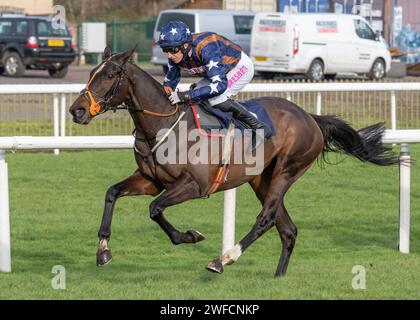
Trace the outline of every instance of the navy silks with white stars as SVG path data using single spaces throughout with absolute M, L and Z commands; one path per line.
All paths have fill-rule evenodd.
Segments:
M 176 64 L 169 60 L 168 63 L 168 72 L 164 80 L 164 86 L 170 87 L 174 90 L 180 81 L 182 69 L 192 74 L 207 78 L 211 81 L 210 85 L 188 91 L 190 98 L 194 101 L 202 100 L 214 97 L 221 94 L 227 89 L 228 85 L 227 73 L 236 66 L 241 57 L 242 48 L 229 40 L 215 33 L 209 32 L 203 33 L 193 34 L 192 48 L 187 57 L 180 63 Z M 168 35 L 162 34 L 161 37 L 170 37 L 174 34 L 176 30 L 171 30 Z

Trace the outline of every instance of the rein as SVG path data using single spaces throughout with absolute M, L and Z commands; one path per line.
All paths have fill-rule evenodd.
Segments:
M 120 87 L 122 86 L 126 71 L 125 64 L 121 65 L 110 59 L 115 55 L 112 55 L 101 64 L 89 80 L 85 88 L 79 93 L 90 103 L 89 111 L 92 116 L 98 115 L 110 110 L 116 112 L 116 110 L 126 110 L 136 112 L 138 112 L 155 117 L 170 117 L 176 114 L 181 110 L 177 103 L 174 111 L 167 113 L 161 113 L 152 111 L 142 108 L 138 102 L 136 103 L 139 107 L 134 107 L 124 102 L 120 105 L 116 106 L 111 106 L 109 105 L 117 93 Z M 117 82 L 110 87 L 103 97 L 89 88 L 93 80 L 100 71 L 102 71 L 107 63 L 110 63 L 118 67 L 121 71 Z M 147 158 L 148 154 L 153 154 L 156 150 L 164 141 L 164 140 L 181 120 L 186 112 L 183 111 L 169 129 L 149 151 L 147 155 L 142 157 Z M 154 137 L 149 139 L 144 139 L 137 137 L 136 131 L 134 129 L 133 134 L 136 140 L 145 140 L 149 143 L 154 139 L 158 139 L 156 132 Z M 141 153 L 134 144 L 134 150 L 141 155 Z M 98 101 L 95 100 L 94 95 L 102 99 Z
M 160 113 L 151 111 L 146 109 L 134 108 L 124 103 L 118 106 L 109 106 L 109 104 L 112 100 L 118 91 L 117 91 L 122 84 L 125 74 L 125 65 L 121 65 L 111 60 L 112 56 L 105 60 L 102 64 L 96 71 L 92 76 L 88 82 L 85 89 L 82 90 L 80 94 L 90 103 L 89 111 L 92 116 L 104 113 L 110 110 L 116 112 L 116 110 L 130 110 L 136 112 L 142 112 L 145 114 L 157 117 L 169 117 L 175 115 L 179 110 L 179 106 L 177 103 L 175 110 L 169 113 Z M 105 66 L 108 62 L 112 64 L 117 66 L 121 71 L 118 82 L 109 89 L 104 96 L 102 96 L 88 88 L 95 77 Z M 97 102 L 94 97 L 94 94 L 102 100 Z M 107 99 L 106 97 L 110 91 L 112 91 L 109 97 Z M 102 107 L 101 103 L 105 104 Z

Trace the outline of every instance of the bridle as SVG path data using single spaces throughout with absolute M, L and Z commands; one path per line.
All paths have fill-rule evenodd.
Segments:
M 144 109 L 139 106 L 138 108 L 130 106 L 124 103 L 120 105 L 116 106 L 111 106 L 109 105 L 123 83 L 123 80 L 125 76 L 125 64 L 121 65 L 114 61 L 110 60 L 114 55 L 112 55 L 99 66 L 88 82 L 85 88 L 79 93 L 90 103 L 89 111 L 92 117 L 106 112 L 110 110 L 114 111 L 122 109 L 125 110 L 129 110 L 137 112 L 142 112 L 149 115 L 159 117 L 169 117 L 175 114 L 179 111 L 179 107 L 177 103 L 174 111 L 166 114 L 160 113 L 155 112 Z M 117 82 L 111 86 L 109 90 L 102 96 L 88 88 L 89 86 L 97 74 L 104 68 L 107 63 L 110 63 L 118 67 L 121 71 Z M 94 95 L 102 99 L 98 101 L 95 100 Z
M 99 66 L 88 82 L 85 88 L 79 93 L 90 103 L 89 111 L 92 116 L 97 116 L 95 115 L 101 114 L 109 110 L 114 110 L 121 109 L 121 106 L 117 106 L 113 107 L 109 105 L 121 86 L 125 75 L 125 65 L 121 65 L 111 60 L 112 56 L 111 56 Z M 120 70 L 119 78 L 117 82 L 111 86 L 107 92 L 102 96 L 88 88 L 89 86 L 97 74 L 104 68 L 107 63 L 110 63 L 118 67 Z M 94 95 L 102 99 L 98 101 L 95 100 Z
M 90 104 L 89 111 L 92 117 L 98 115 L 110 110 L 117 111 L 115 110 L 123 109 L 136 112 L 141 112 L 148 115 L 158 117 L 169 117 L 174 115 L 180 111 L 180 106 L 176 104 L 175 110 L 169 113 L 163 114 L 144 109 L 139 104 L 138 107 L 133 107 L 124 103 L 117 106 L 111 106 L 110 103 L 123 83 L 125 75 L 125 64 L 121 65 L 114 61 L 110 60 L 113 56 L 113 54 L 99 66 L 88 82 L 85 88 L 80 93 L 88 102 Z M 120 73 L 118 81 L 109 88 L 105 95 L 100 95 L 88 88 L 97 74 L 104 68 L 107 63 L 110 63 L 116 66 L 120 69 Z M 182 111 L 177 120 L 172 125 L 170 129 L 159 140 L 148 153 L 153 153 L 179 122 L 185 114 L 185 111 Z M 148 142 L 153 138 L 143 139 L 137 136 L 136 132 L 134 129 L 133 134 L 136 140 L 145 140 Z M 94 95 L 102 99 L 98 101 L 95 100 Z M 136 146 L 134 145 L 136 152 L 140 153 L 140 151 L 136 149 Z M 142 157 L 147 157 L 147 155 Z

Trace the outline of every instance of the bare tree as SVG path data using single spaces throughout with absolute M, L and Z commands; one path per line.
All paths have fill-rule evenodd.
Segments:
M 109 0 L 105 1 L 101 0 L 54 0 L 54 4 L 58 4 L 66 7 L 66 12 L 69 19 L 81 19 L 85 20 L 97 17 L 110 16 L 118 16 L 122 17 L 127 16 L 156 16 L 160 10 L 168 8 L 174 8 L 191 0 L 123 0 L 125 1 L 117 0 Z

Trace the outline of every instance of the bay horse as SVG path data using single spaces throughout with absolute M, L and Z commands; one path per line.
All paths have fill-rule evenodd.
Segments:
M 115 54 L 107 47 L 104 52 L 104 60 L 91 71 L 89 80 L 85 88 L 75 100 L 69 110 L 73 117 L 74 122 L 87 125 L 95 116 L 110 110 L 126 109 L 132 117 L 135 128 L 135 159 L 138 167 L 132 175 L 109 188 L 106 193 L 103 215 L 98 234 L 99 242 L 97 249 L 97 265 L 102 266 L 110 262 L 112 258 L 111 251 L 108 244 L 111 236 L 111 222 L 115 204 L 118 198 L 125 196 L 147 195 L 158 196 L 151 203 L 149 208 L 150 218 L 159 224 L 173 244 L 196 243 L 204 239 L 203 235 L 195 230 L 179 231 L 165 219 L 163 212 L 166 208 L 193 199 L 206 197 L 220 167 L 219 163 L 203 164 L 163 164 L 158 162 L 154 148 L 161 137 L 157 137 L 159 130 L 171 128 L 175 135 L 180 136 L 179 119 L 182 108 L 169 102 L 163 86 L 130 60 L 135 49 Z M 253 100 L 265 108 L 275 128 L 275 135 L 263 143 L 264 151 L 263 171 L 256 175 L 246 174 L 247 164 L 230 164 L 228 176 L 220 183 L 217 192 L 234 188 L 246 183 L 250 184 L 262 206 L 255 223 L 249 232 L 233 247 L 207 265 L 207 269 L 222 274 L 225 265 L 233 264 L 249 246 L 273 226 L 277 228 L 282 244 L 281 253 L 275 276 L 281 276 L 285 274 L 297 238 L 297 229 L 284 206 L 284 196 L 292 184 L 307 171 L 318 157 L 323 161 L 325 153 L 330 151 L 343 153 L 353 156 L 362 161 L 381 166 L 398 164 L 398 156 L 381 143 L 385 127 L 379 123 L 364 128 L 357 131 L 344 121 L 335 116 L 310 114 L 292 102 L 281 98 L 271 97 L 263 97 Z M 187 131 L 197 128 L 191 107 L 184 107 Z M 205 139 L 221 139 L 217 137 L 208 137 Z M 177 156 L 182 152 L 177 149 Z

